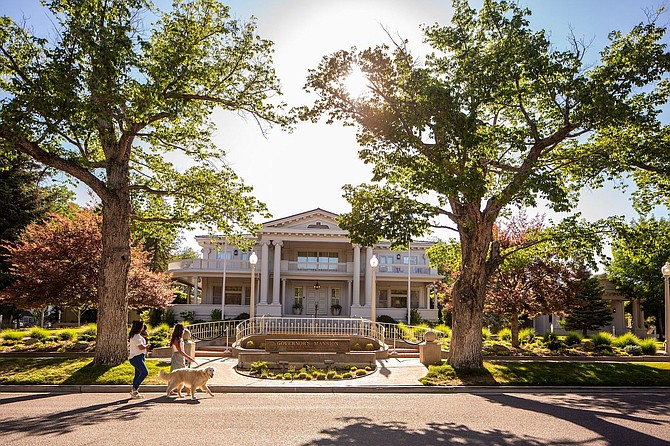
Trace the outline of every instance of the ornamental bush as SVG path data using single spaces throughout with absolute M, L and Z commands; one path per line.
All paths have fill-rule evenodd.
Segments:
M 611 345 L 613 340 L 613 336 L 610 333 L 606 332 L 599 332 L 599 333 L 592 335 L 590 338 L 596 347 L 601 346 L 607 346 Z
M 645 338 L 641 340 L 640 340 L 639 344 L 642 350 L 643 354 L 648 355 L 652 355 L 656 354 L 657 350 L 657 344 L 655 339 L 653 338 Z
M 623 348 L 627 346 L 635 346 L 639 345 L 639 338 L 631 333 L 626 333 L 617 337 L 612 341 L 611 345 L 615 347 Z

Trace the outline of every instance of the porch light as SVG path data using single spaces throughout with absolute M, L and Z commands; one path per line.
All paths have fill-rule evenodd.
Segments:
M 313 288 L 317 290 L 321 288 L 321 287 L 318 281 L 317 281 L 313 287 Z
M 239 252 L 238 249 L 235 249 L 233 252 L 233 254 L 234 256 L 238 256 Z

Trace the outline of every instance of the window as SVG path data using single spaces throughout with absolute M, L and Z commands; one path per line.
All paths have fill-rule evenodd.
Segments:
M 339 254 L 336 252 L 323 252 L 299 251 L 297 257 L 297 263 L 298 261 L 297 269 L 302 270 L 328 270 L 337 271 L 339 260 Z
M 242 286 L 226 286 L 226 299 L 225 303 L 232 305 L 241 305 L 242 295 Z M 221 294 L 222 286 L 213 286 L 213 304 L 221 304 Z
M 418 260 L 417 256 L 412 256 L 410 257 L 411 261 L 411 265 L 417 265 L 417 260 Z M 405 264 L 405 266 L 408 262 L 408 258 L 406 254 L 404 257 L 403 255 L 403 264 Z
M 407 308 L 407 290 L 391 290 L 391 308 Z
M 217 252 L 217 254 L 216 258 L 220 260 L 223 260 L 224 258 L 227 260 L 231 260 L 232 258 L 232 253 L 231 251 L 228 251 L 224 252 Z
M 294 303 L 297 304 L 303 305 L 304 291 L 304 287 L 296 287 L 294 290 Z
M 377 290 L 377 307 L 380 308 L 388 308 L 388 291 L 386 290 Z
M 332 288 L 331 291 L 331 305 L 340 305 L 340 289 L 338 288 Z
M 390 265 L 392 265 L 394 260 L 393 256 L 389 255 L 380 255 L 379 257 L 378 255 L 379 263 L 379 272 L 392 272 L 394 268 Z

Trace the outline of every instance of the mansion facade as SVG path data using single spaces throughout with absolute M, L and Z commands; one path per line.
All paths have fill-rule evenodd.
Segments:
M 398 321 L 407 321 L 412 310 L 417 310 L 422 319 L 438 320 L 437 298 L 432 285 L 442 278 L 430 264 L 425 252 L 434 242 L 413 241 L 408 251 L 391 250 L 389 242 L 382 242 L 372 247 L 363 247 L 352 243 L 347 232 L 341 229 L 336 222 L 338 215 L 321 209 L 314 210 L 266 222 L 252 242 L 254 247 L 248 252 L 234 246 L 230 246 L 216 236 L 197 236 L 196 240 L 201 248 L 201 258 L 176 261 L 169 264 L 169 271 L 174 279 L 190 287 L 188 303 L 175 305 L 173 309 L 177 315 L 185 311 L 194 311 L 196 319 L 208 321 L 216 310 L 220 310 L 226 320 L 247 313 L 256 316 L 279 316 L 369 318 L 376 316 L 387 315 Z M 251 265 L 252 251 L 257 256 L 257 264 Z M 373 306 L 373 294 L 376 300 Z

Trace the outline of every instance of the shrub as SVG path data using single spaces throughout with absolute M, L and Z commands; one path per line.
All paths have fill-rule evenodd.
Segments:
M 599 332 L 599 333 L 592 335 L 590 338 L 596 347 L 601 346 L 607 346 L 611 345 L 613 340 L 613 336 L 610 333 L 606 332 Z
M 360 351 L 361 350 L 361 346 L 360 343 L 355 343 L 352 348 L 352 350 L 356 351 Z
M 42 328 L 38 327 L 34 327 L 28 333 L 31 338 L 37 339 L 42 341 L 44 340 L 50 336 L 50 334 L 49 330 Z
M 482 329 L 482 340 L 485 341 L 489 339 L 491 335 L 491 334 L 488 328 L 484 327 Z
M 168 324 L 170 326 L 174 326 L 176 322 L 176 317 L 173 309 L 172 308 L 168 308 L 163 311 L 161 318 L 161 322 Z
M 350 366 L 349 369 L 351 372 L 355 372 L 358 368 L 357 366 Z
M 641 348 L 643 353 L 646 355 L 652 355 L 656 354 L 657 350 L 657 346 L 656 342 L 654 338 L 645 338 L 641 340 L 640 340 L 639 344 Z
M 77 335 L 77 334 L 76 330 L 72 329 L 63 329 L 65 330 L 61 330 L 58 332 L 58 336 L 60 340 L 67 341 L 76 339 Z
M 625 333 L 613 339 L 611 345 L 615 347 L 623 348 L 627 346 L 635 346 L 639 345 L 639 338 L 631 333 Z
M 375 348 L 373 344 L 371 343 L 367 343 L 365 348 L 367 351 L 371 351 L 375 350 Z
M 423 322 L 423 318 L 421 317 L 420 313 L 417 308 L 412 308 L 410 312 L 410 321 L 409 325 L 417 325 L 422 323 Z
M 370 366 L 366 366 L 365 369 L 367 372 L 371 372 L 372 370 L 372 368 Z
M 557 335 L 548 331 L 544 333 L 543 338 L 546 347 L 551 350 L 559 350 L 562 345 L 562 344 Z
M 255 346 L 254 342 L 251 340 L 250 340 L 246 342 L 245 347 L 245 348 L 249 349 L 253 349 Z
M 521 330 L 520 330 L 518 335 L 520 343 L 531 343 L 534 341 L 536 334 L 535 330 L 532 328 L 525 328 Z
M 317 372 L 316 376 L 315 376 L 317 380 L 326 380 L 326 374 L 322 372 Z
M 89 334 L 79 334 L 77 337 L 77 341 L 86 342 L 90 342 L 95 341 L 96 338 L 93 336 Z
M 566 345 L 570 346 L 575 345 L 581 343 L 583 338 L 581 334 L 577 332 L 571 331 L 566 336 L 565 341 Z
M 80 330 L 81 334 L 91 336 L 95 338 L 97 335 L 97 325 L 95 324 L 88 324 L 86 325 L 81 327 Z
M 312 377 L 305 372 L 301 372 L 296 375 L 295 374 L 295 379 L 303 380 L 307 380 L 309 376 L 310 380 L 311 378 Z
M 623 351 L 628 354 L 634 356 L 638 356 L 642 354 L 643 352 L 642 347 L 638 345 L 634 345 L 628 344 L 623 347 Z
M 250 317 L 249 313 L 244 312 L 242 313 L 241 313 L 234 318 L 234 320 L 245 320 L 250 318 Z
M 210 314 L 210 317 L 211 321 L 221 321 L 222 319 L 222 313 L 221 309 L 213 309 Z
M 294 375 L 289 372 L 285 372 L 283 375 L 283 379 L 286 380 L 292 380 Z
M 510 341 L 512 337 L 511 330 L 510 328 L 502 328 L 497 334 L 499 340 Z
M 4 340 L 19 341 L 21 341 L 25 336 L 25 332 L 20 330 L 8 329 L 7 329 L 3 331 L 1 335 Z
M 452 331 L 450 327 L 444 324 L 440 324 L 436 326 L 435 325 L 434 330 L 439 331 L 443 333 L 448 337 L 451 337 L 452 333 Z
M 329 379 L 333 379 L 333 378 L 337 373 L 336 371 L 332 370 L 327 372 L 326 377 Z
M 259 374 L 263 375 L 265 373 L 266 375 L 269 369 L 269 365 L 267 361 L 257 361 L 250 364 L 250 373 L 253 374 Z
M 352 372 L 344 372 L 342 375 L 342 379 L 351 379 L 353 377 Z
M 396 324 L 397 322 L 395 319 L 390 316 L 384 314 L 377 316 L 377 322 L 384 323 L 392 324 Z
M 180 316 L 184 322 L 193 323 L 195 320 L 195 311 L 182 311 L 184 312 L 180 312 Z
M 356 376 L 363 376 L 367 374 L 367 371 L 364 369 L 357 369 L 355 373 Z

